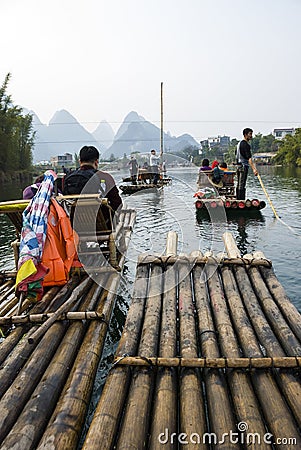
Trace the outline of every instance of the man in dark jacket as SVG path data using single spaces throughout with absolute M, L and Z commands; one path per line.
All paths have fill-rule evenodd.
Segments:
M 251 147 L 249 142 L 252 138 L 253 129 L 248 128 L 243 129 L 243 140 L 238 143 L 237 150 L 237 162 L 240 166 L 238 170 L 238 179 L 236 192 L 236 196 L 238 200 L 245 200 L 246 189 L 246 184 L 249 168 L 251 167 L 255 176 L 259 175 L 258 174 L 255 164 L 252 159 L 251 151 Z
M 111 207 L 115 211 L 122 205 L 122 201 L 120 197 L 118 189 L 112 176 L 107 172 L 98 170 L 99 156 L 98 150 L 93 146 L 84 146 L 80 151 L 79 157 L 80 161 L 80 168 L 64 177 L 63 195 L 77 195 L 83 193 L 87 194 L 90 193 L 98 193 L 103 197 L 108 198 Z

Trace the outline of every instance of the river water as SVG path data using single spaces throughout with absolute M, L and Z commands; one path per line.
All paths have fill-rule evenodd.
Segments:
M 197 167 L 182 167 L 170 169 L 168 174 L 172 179 L 172 185 L 159 191 L 149 191 L 123 197 L 128 206 L 137 209 L 137 218 L 128 254 L 126 276 L 125 281 L 131 285 L 134 279 L 137 256 L 141 253 L 163 253 L 165 248 L 167 232 L 174 229 L 178 234 L 178 253 L 187 253 L 199 249 L 203 251 L 212 250 L 215 254 L 223 250 L 222 234 L 227 230 L 232 233 L 242 254 L 251 253 L 256 250 L 262 250 L 266 257 L 272 260 L 275 272 L 295 305 L 301 310 L 301 300 L 299 290 L 301 246 L 301 168 L 290 168 L 261 166 L 259 170 L 264 184 L 278 214 L 286 225 L 276 220 L 258 180 L 250 173 L 247 186 L 247 197 L 265 200 L 268 205 L 255 216 L 237 215 L 226 218 L 223 214 L 197 217 L 195 209 L 193 195 L 196 189 Z M 6 217 L 0 216 L 0 269 L 13 268 L 12 251 L 9 244 L 14 238 L 14 228 Z M 0 201 L 21 198 L 22 186 L 13 185 L 1 186 Z M 126 173 L 117 170 L 113 175 L 118 185 Z
M 247 186 L 247 197 L 265 200 L 267 204 L 266 208 L 254 216 L 242 215 L 227 218 L 224 216 L 196 217 L 193 195 L 196 189 L 197 167 L 181 167 L 170 169 L 167 174 L 172 177 L 172 185 L 159 191 L 145 192 L 123 197 L 128 206 L 137 210 L 137 218 L 127 257 L 126 265 L 103 356 L 96 381 L 91 410 L 95 407 L 115 349 L 121 334 L 130 302 L 130 298 L 134 280 L 137 256 L 142 253 L 164 253 L 168 231 L 173 230 L 178 233 L 178 253 L 188 253 L 199 249 L 203 252 L 210 250 L 215 254 L 224 250 L 222 235 L 226 230 L 232 233 L 242 254 L 251 253 L 257 250 L 263 251 L 266 257 L 272 260 L 275 272 L 291 300 L 300 311 L 301 309 L 300 282 L 301 236 L 301 168 L 290 168 L 261 166 L 259 170 L 263 182 L 277 212 L 285 224 L 275 219 L 257 178 L 250 173 Z M 12 252 L 9 244 L 14 238 L 14 228 L 5 217 L 0 216 L 0 270 L 14 267 Z M 7 185 L 1 188 L 0 200 L 21 198 L 21 186 Z M 128 174 L 117 170 L 114 175 L 117 184 L 122 183 L 122 177 Z

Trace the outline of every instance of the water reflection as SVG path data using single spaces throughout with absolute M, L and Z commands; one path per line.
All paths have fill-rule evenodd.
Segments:
M 11 223 L 7 217 L 3 215 L 0 215 L 0 269 L 5 269 L 9 270 L 15 268 L 13 253 L 10 243 L 15 240 L 16 236 L 15 227 Z
M 221 222 L 213 223 L 212 218 L 206 210 L 196 210 L 196 228 L 199 234 L 200 238 L 206 238 L 208 241 L 217 239 L 216 245 L 211 245 L 219 248 L 219 252 L 223 250 L 222 245 L 218 245 L 221 239 L 223 232 L 230 231 L 234 236 L 238 248 L 241 254 L 243 255 L 250 252 L 253 246 L 254 234 L 254 230 L 265 225 L 265 219 L 260 210 L 248 211 L 243 211 L 239 210 L 231 211 L 227 211 L 227 215 L 225 215 L 224 209 L 220 207 L 220 212 L 216 213 L 215 219 Z M 220 216 L 224 216 L 227 219 L 222 221 Z M 211 230 L 215 230 L 215 238 Z M 203 247 L 209 250 L 207 242 L 207 246 Z

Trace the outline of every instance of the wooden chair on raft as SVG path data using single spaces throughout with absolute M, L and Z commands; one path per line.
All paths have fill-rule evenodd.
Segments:
M 114 268 L 118 269 L 119 251 L 123 251 L 124 243 L 122 229 L 122 223 L 119 222 L 119 215 L 111 207 L 107 198 L 103 198 L 96 194 L 82 194 L 80 195 L 72 195 L 58 196 L 57 199 L 62 206 L 69 212 L 72 225 L 79 238 L 78 251 L 80 257 L 87 257 L 99 252 L 98 246 L 104 256 Z M 92 262 L 94 258 L 90 258 Z
M 207 187 L 214 187 L 217 191 L 220 196 L 230 197 L 234 197 L 235 195 L 234 179 L 236 172 L 232 171 L 225 171 L 222 175 L 220 183 L 214 183 L 213 178 L 213 170 L 208 171 L 200 171 L 197 180 L 197 184 L 200 189 Z

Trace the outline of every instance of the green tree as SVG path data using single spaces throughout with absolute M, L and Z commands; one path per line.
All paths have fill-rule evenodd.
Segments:
M 294 136 L 290 135 L 286 135 L 284 139 L 279 144 L 279 149 L 276 155 L 273 159 L 274 162 L 279 163 L 284 165 L 288 165 L 301 166 L 301 128 L 297 128 Z
M 80 167 L 79 154 L 75 153 L 74 152 L 74 157 L 75 167 L 78 168 Z
M 263 136 L 261 138 L 259 143 L 259 147 L 258 151 L 264 153 L 277 151 L 278 147 L 278 142 L 272 134 L 270 133 L 269 135 Z M 253 146 L 253 151 L 255 151 L 254 147 Z
M 32 160 L 32 151 L 34 143 L 34 133 L 32 130 L 32 117 L 30 114 L 24 115 L 21 107 L 13 105 L 11 96 L 6 93 L 11 74 L 9 72 L 5 78 L 4 82 L 0 88 L 0 155 L 2 170 L 6 171 L 19 170 L 26 170 L 31 168 Z
M 252 149 L 254 153 L 259 152 L 260 144 L 260 143 L 262 139 L 262 135 L 263 134 L 259 133 L 255 135 L 252 140 Z
M 225 162 L 229 165 L 234 163 L 235 161 L 236 163 L 236 154 L 237 146 L 239 142 L 240 141 L 235 138 L 231 140 L 230 145 L 228 151 L 224 156 Z

